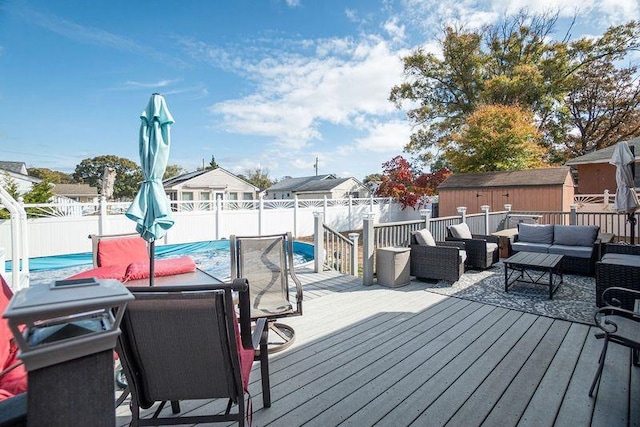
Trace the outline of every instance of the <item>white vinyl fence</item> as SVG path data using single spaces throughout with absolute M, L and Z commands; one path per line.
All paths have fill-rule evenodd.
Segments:
M 362 228 L 363 216 L 373 213 L 378 222 L 404 221 L 420 218 L 419 210 L 410 208 L 401 211 L 400 205 L 388 198 L 342 199 L 325 199 L 312 200 L 301 199 L 283 200 L 227 201 L 221 200 L 203 203 L 197 202 L 171 202 L 175 224 L 156 245 L 227 239 L 231 234 L 242 235 L 275 234 L 290 231 L 295 237 L 310 236 L 314 234 L 314 213 L 322 213 L 327 225 L 339 232 Z M 124 216 L 128 203 L 75 203 L 73 207 L 57 204 L 23 205 L 29 214 L 27 221 L 26 245 L 29 249 L 29 257 L 37 257 L 87 252 L 91 251 L 90 234 L 114 234 L 135 232 L 135 223 Z M 16 233 L 9 220 L 0 220 L 0 248 L 4 248 L 7 259 L 11 259 L 12 233 Z

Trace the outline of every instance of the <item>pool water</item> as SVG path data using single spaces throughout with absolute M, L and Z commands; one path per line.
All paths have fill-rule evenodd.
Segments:
M 221 240 L 184 244 L 166 245 L 156 247 L 156 259 L 164 259 L 185 256 L 192 257 L 198 268 L 222 280 L 227 280 L 230 276 L 230 257 L 228 240 Z M 30 270 L 30 285 L 49 284 L 56 280 L 60 280 L 92 268 L 92 253 L 75 254 L 47 257 L 31 258 L 29 262 Z M 302 242 L 294 242 L 294 265 L 301 265 L 313 261 L 313 245 Z M 10 271 L 10 262 L 8 262 L 7 271 Z

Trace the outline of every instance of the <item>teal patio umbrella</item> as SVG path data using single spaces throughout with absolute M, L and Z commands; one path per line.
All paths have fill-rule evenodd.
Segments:
M 125 215 L 137 223 L 136 230 L 149 244 L 150 268 L 150 285 L 153 286 L 155 241 L 163 237 L 174 222 L 171 216 L 171 208 L 163 187 L 162 180 L 168 161 L 170 146 L 170 128 L 174 121 L 165 100 L 160 94 L 154 93 L 151 97 L 147 106 L 140 116 L 141 120 L 139 139 L 139 150 L 143 179 L 141 186 Z

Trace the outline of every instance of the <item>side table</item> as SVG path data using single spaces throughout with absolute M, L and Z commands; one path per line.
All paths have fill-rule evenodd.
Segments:
M 377 280 L 378 284 L 391 287 L 398 287 L 406 285 L 410 283 L 410 248 L 400 247 L 385 247 L 376 249 L 376 266 Z
M 493 236 L 498 237 L 499 241 L 498 240 L 500 258 L 507 258 L 511 255 L 510 250 L 511 245 L 510 244 L 514 236 L 518 234 L 518 228 L 510 228 L 508 229 L 500 230 L 490 234 Z

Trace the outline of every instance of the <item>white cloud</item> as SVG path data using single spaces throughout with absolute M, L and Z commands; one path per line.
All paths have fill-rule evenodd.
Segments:
M 258 85 L 254 93 L 245 97 L 221 102 L 211 107 L 211 111 L 222 118 L 221 127 L 230 132 L 268 136 L 290 148 L 299 149 L 323 137 L 320 129 L 323 124 L 340 125 L 350 127 L 356 126 L 354 120 L 360 115 L 385 115 L 395 111 L 394 106 L 388 101 L 389 89 L 398 82 L 402 71 L 402 66 L 399 56 L 391 50 L 387 42 L 377 37 L 365 37 L 357 42 L 349 39 L 330 39 L 316 42 L 316 55 L 310 56 L 289 53 L 265 59 L 253 64 L 245 64 L 245 69 L 253 75 Z
M 355 151 L 368 150 L 379 152 L 401 153 L 404 147 L 409 141 L 411 133 L 411 127 L 407 121 L 402 121 L 396 120 L 385 122 L 377 123 L 372 126 L 366 136 L 355 139 Z
M 296 7 L 300 5 L 300 0 L 286 0 L 286 4 L 290 7 Z

